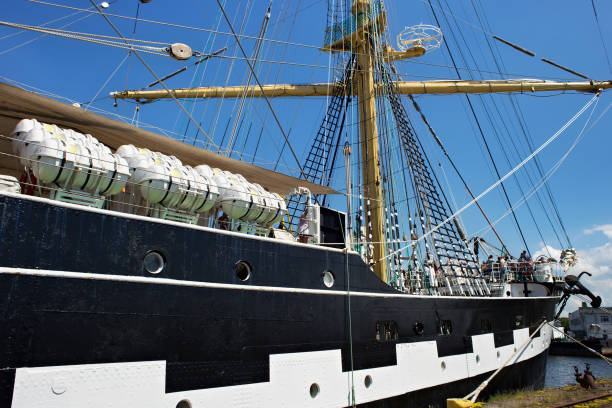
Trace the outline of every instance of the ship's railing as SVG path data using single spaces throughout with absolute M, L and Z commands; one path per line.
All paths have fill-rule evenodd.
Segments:
M 465 296 L 487 296 L 489 291 L 485 288 L 486 282 L 476 265 L 470 265 L 466 263 L 450 263 L 439 266 L 427 265 L 423 266 L 419 265 L 415 268 L 401 269 L 403 287 L 399 289 L 409 293 L 417 294 Z
M 356 15 L 350 15 L 349 17 L 338 23 L 334 24 L 326 29 L 324 41 L 324 48 L 352 34 L 372 20 L 376 19 L 381 14 L 383 10 L 382 0 L 375 0 L 371 2 L 371 9 L 370 13 L 365 13 L 361 12 Z M 350 10 L 346 11 L 350 13 Z
M 564 280 L 565 272 L 555 259 L 548 259 L 546 260 L 533 262 L 529 261 L 515 261 L 486 263 L 482 265 L 481 269 L 482 273 L 491 284 L 495 284 L 507 282 L 525 281 L 546 282 L 551 283 Z

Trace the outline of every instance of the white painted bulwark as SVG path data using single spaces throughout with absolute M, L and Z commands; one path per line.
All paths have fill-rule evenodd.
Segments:
M 70 408 L 74 407 L 93 408 L 115 408 L 136 407 L 159 408 L 164 407 L 165 371 L 165 362 L 161 361 L 143 362 L 79 365 L 32 368 L 18 368 L 16 372 L 12 408 Z
M 70 407 L 109 408 L 122 407 L 175 408 L 178 401 L 187 400 L 193 408 L 228 407 L 341 407 L 350 405 L 352 384 L 354 380 L 355 400 L 358 404 L 391 397 L 467 378 L 495 370 L 529 339 L 529 328 L 514 330 L 514 344 L 495 348 L 492 334 L 472 336 L 473 353 L 439 357 L 435 341 L 396 344 L 397 365 L 342 373 L 341 350 L 332 350 L 270 355 L 270 382 L 189 391 L 165 394 L 165 361 L 80 365 L 17 369 L 12 408 L 63 408 Z M 553 329 L 545 325 L 521 353 L 513 359 L 512 364 L 532 358 L 546 351 L 550 344 Z M 314 383 L 319 393 L 310 393 Z M 366 388 L 366 376 L 370 377 L 371 383 Z

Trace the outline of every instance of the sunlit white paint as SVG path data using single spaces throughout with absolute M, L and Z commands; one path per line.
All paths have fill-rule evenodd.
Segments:
M 354 384 L 355 399 L 358 404 L 396 396 L 493 371 L 506 361 L 529 337 L 529 328 L 514 330 L 514 344 L 496 348 L 492 334 L 472 336 L 473 352 L 439 358 L 435 341 L 396 344 L 397 365 L 342 373 L 341 350 L 332 350 L 270 355 L 270 378 L 269 382 L 169 393 L 165 393 L 165 363 L 160 361 L 29 368 L 17 368 L 12 408 L 58 408 L 70 407 L 107 408 L 122 407 L 175 408 L 178 402 L 186 398 L 194 408 L 215 407 L 340 407 L 350 405 L 351 391 Z M 549 347 L 552 334 L 550 327 L 544 326 L 522 353 L 511 360 L 512 364 L 538 356 Z M 308 390 L 314 382 L 319 386 L 320 392 L 314 399 Z M 364 385 L 367 374 L 373 379 L 369 388 Z

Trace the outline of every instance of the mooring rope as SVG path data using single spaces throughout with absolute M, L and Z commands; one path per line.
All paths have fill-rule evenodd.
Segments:
M 591 348 L 586 345 L 575 338 L 566 333 L 562 330 L 548 322 L 546 323 L 549 325 L 555 330 L 561 333 L 566 337 L 582 346 L 591 352 L 597 355 L 603 359 L 607 364 L 612 366 L 612 359 L 611 359 Z
M 468 399 L 468 397 L 473 404 L 478 397 L 480 393 L 498 373 L 512 361 L 516 356 L 521 354 L 529 344 L 532 340 L 535 335 L 538 334 L 541 329 L 544 325 L 548 323 L 545 319 L 538 327 L 521 346 L 490 376 L 478 386 L 475 390 L 464 397 L 464 399 Z

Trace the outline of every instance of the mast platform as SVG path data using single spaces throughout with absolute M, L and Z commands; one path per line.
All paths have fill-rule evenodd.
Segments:
M 324 41 L 324 46 L 319 50 L 333 52 L 353 52 L 367 39 L 367 34 L 376 31 L 383 31 L 386 26 L 386 13 L 383 8 L 381 0 L 375 0 L 370 3 L 369 1 L 358 0 L 353 3 L 351 11 L 351 15 L 341 22 L 333 25 L 327 29 Z

